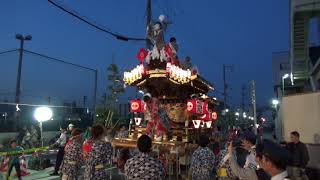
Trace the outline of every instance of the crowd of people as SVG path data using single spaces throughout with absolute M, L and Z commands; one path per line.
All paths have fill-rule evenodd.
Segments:
M 38 147 L 40 146 L 40 133 L 38 128 L 37 130 L 37 126 L 31 125 L 29 126 L 24 126 L 19 130 L 18 135 L 16 139 L 18 144 L 20 144 L 22 148 L 28 149 Z
M 306 145 L 299 140 L 300 135 L 297 131 L 291 132 L 291 142 L 278 144 L 269 140 L 262 140 L 255 135 L 252 131 L 248 130 L 242 133 L 231 131 L 227 137 L 229 137 L 224 146 L 226 148 L 218 148 L 220 149 L 219 153 L 213 153 L 208 148 L 209 142 L 207 137 L 201 136 L 199 140 L 199 146 L 192 156 L 191 167 L 192 179 L 215 179 L 213 178 L 233 180 L 239 179 L 254 180 L 267 180 L 300 179 L 307 180 L 308 178 L 305 171 L 309 160 L 309 157 Z M 212 159 L 216 159 L 213 167 L 212 163 Z
M 299 139 L 300 135 L 297 131 L 291 132 L 291 142 L 278 144 L 268 140 L 262 140 L 255 135 L 251 130 L 246 130 L 240 133 L 240 129 L 236 129 L 231 131 L 226 134 L 222 133 L 220 128 L 215 128 L 212 134 L 201 134 L 198 138 L 196 147 L 191 153 L 190 169 L 185 169 L 190 179 L 201 180 L 213 179 L 230 180 L 242 179 L 255 180 L 265 180 L 269 179 L 273 180 L 294 179 L 308 179 L 305 170 L 309 160 L 308 152 L 306 146 Z M 78 178 L 80 174 L 84 175 L 84 179 L 89 180 L 95 180 L 108 179 L 107 168 L 117 164 L 120 174 L 125 178 L 129 180 L 142 179 L 165 179 L 168 174 L 167 167 L 159 155 L 153 154 L 152 138 L 147 135 L 141 135 L 137 142 L 137 150 L 133 151 L 125 148 L 113 150 L 111 143 L 113 137 L 112 132 L 103 126 L 98 124 L 88 128 L 84 131 L 71 124 L 66 128 L 61 128 L 59 137 L 55 143 L 49 146 L 58 150 L 54 171 L 51 175 L 58 175 L 64 180 L 73 180 Z M 14 167 L 20 179 L 19 156 L 12 156 L 8 177 Z M 128 131 L 125 125 L 120 126 L 114 137 L 123 138 L 128 137 Z M 23 149 L 17 145 L 17 140 L 10 141 L 10 151 L 15 151 Z M 85 171 L 80 171 L 83 166 Z
M 56 142 L 50 147 L 59 149 L 58 150 L 54 171 L 51 175 L 54 176 L 58 175 L 64 180 L 73 180 L 78 178 L 80 174 L 84 174 L 85 178 L 89 180 L 100 179 L 106 179 L 107 175 L 105 169 L 107 166 L 112 164 L 112 148 L 110 142 L 105 141 L 105 130 L 104 126 L 100 125 L 94 125 L 93 127 L 89 127 L 86 131 L 74 127 L 74 125 L 70 124 L 67 129 L 61 128 L 60 136 Z M 80 170 L 83 165 L 85 168 L 85 173 L 80 173 Z
M 84 177 L 91 180 L 96 179 L 104 179 L 107 175 L 105 169 L 113 164 L 113 150 L 111 145 L 111 141 L 113 137 L 113 132 L 101 125 L 94 125 L 93 127 L 89 127 L 84 131 L 80 130 L 82 129 L 75 128 L 73 124 L 70 124 L 67 129 L 60 128 L 60 136 L 55 143 L 50 146 L 59 150 L 58 151 L 54 171 L 51 176 L 61 175 L 62 179 L 76 179 L 79 175 L 79 170 L 83 165 L 85 166 Z M 128 131 L 125 125 L 120 125 L 115 137 L 122 138 L 128 137 Z M 119 161 L 125 159 L 129 159 L 129 153 L 125 153 L 127 149 L 123 149 L 123 151 L 119 151 L 118 156 L 120 156 Z M 124 169 L 124 164 L 126 161 L 122 165 L 122 169 Z M 79 154 L 81 154 L 82 158 L 79 158 Z M 122 164 L 119 162 L 120 168 Z

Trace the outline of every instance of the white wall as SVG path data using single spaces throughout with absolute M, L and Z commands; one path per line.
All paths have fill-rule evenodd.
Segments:
M 286 141 L 290 141 L 290 132 L 294 131 L 298 131 L 301 136 L 300 138 L 302 142 L 314 144 L 320 144 L 319 138 L 320 136 L 320 92 L 313 93 L 301 94 L 283 97 L 281 104 L 281 110 L 280 112 L 282 116 L 283 128 L 283 135 Z

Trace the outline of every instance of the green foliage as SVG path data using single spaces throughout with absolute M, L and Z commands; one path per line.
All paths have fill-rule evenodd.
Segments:
M 120 95 L 124 93 L 124 89 L 123 85 L 122 76 L 119 71 L 119 69 L 117 65 L 113 63 L 111 63 L 107 68 L 107 78 L 108 84 L 106 88 L 106 94 L 105 92 L 103 96 L 102 105 L 96 109 L 97 115 L 95 122 L 98 123 L 105 124 L 107 119 L 111 118 L 111 112 L 113 112 L 112 117 L 112 124 L 116 123 L 117 120 L 119 115 L 116 107 L 117 107 Z
M 124 91 L 123 83 L 122 80 L 121 75 L 120 75 L 118 66 L 116 64 L 112 63 L 107 68 L 107 73 L 108 73 L 107 77 L 108 83 L 106 97 L 105 105 L 110 108 L 115 110 L 116 104 L 118 103 L 119 97 Z

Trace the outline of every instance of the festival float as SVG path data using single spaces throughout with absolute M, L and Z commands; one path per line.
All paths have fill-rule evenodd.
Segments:
M 112 143 L 115 148 L 135 148 L 137 139 L 143 134 L 147 134 L 153 138 L 153 142 L 156 147 L 160 146 L 174 148 L 187 143 L 193 143 L 196 139 L 200 131 L 205 131 L 210 132 L 218 116 L 216 110 L 218 103 L 215 98 L 208 97 L 208 92 L 214 90 L 213 85 L 202 77 L 196 67 L 192 66 L 190 58 L 187 56 L 183 62 L 178 57 L 178 46 L 175 38 L 171 37 L 169 42 L 165 42 L 164 33 L 167 26 L 164 16 L 160 16 L 159 21 L 151 25 L 151 34 L 149 38 L 153 43 L 153 49 L 147 49 L 141 48 L 138 52 L 136 57 L 140 63 L 130 71 L 124 73 L 123 80 L 126 86 L 132 86 L 137 88 L 137 90 L 144 94 L 142 99 L 132 99 L 130 102 L 130 109 L 132 116 L 130 121 L 129 134 L 129 138 L 115 138 Z

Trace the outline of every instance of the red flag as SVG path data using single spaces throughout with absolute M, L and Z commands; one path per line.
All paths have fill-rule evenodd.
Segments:
M 148 54 L 148 51 L 143 48 L 141 48 L 138 53 L 137 55 L 137 59 L 142 63 Z

